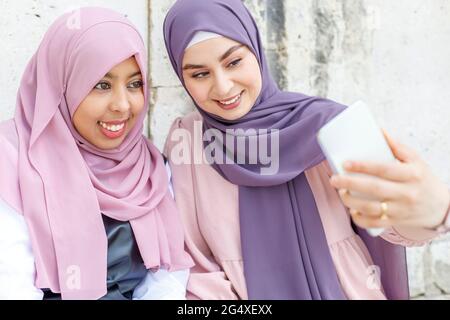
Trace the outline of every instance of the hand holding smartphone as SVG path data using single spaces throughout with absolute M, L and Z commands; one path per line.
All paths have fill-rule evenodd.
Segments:
M 347 173 L 343 167 L 343 163 L 348 160 L 355 161 L 363 161 L 392 162 L 396 160 L 382 132 L 367 105 L 363 101 L 358 101 L 350 106 L 320 129 L 318 136 L 318 141 L 331 167 L 335 174 L 346 175 L 361 175 L 363 174 Z M 370 228 L 367 232 L 373 236 L 378 236 L 385 230 L 381 228 Z M 369 197 L 353 193 L 354 195 L 369 199 Z

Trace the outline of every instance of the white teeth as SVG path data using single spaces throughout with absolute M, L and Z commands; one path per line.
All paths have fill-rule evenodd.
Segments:
M 242 95 L 239 95 L 234 98 L 234 99 L 226 101 L 219 101 L 221 104 L 228 105 L 232 104 L 238 101 L 241 96 Z
M 105 123 L 100 121 L 99 124 L 104 128 L 110 131 L 115 132 L 119 131 L 123 129 L 125 125 L 125 122 L 121 124 L 117 125 L 108 125 Z

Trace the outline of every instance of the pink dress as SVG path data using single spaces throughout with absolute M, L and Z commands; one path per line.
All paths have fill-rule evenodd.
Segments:
M 174 164 L 173 155 L 179 152 L 178 141 L 171 141 L 170 137 L 174 130 L 183 129 L 191 133 L 189 142 L 191 163 L 194 163 L 194 152 L 197 152 L 196 159 L 201 159 L 202 144 L 201 137 L 194 134 L 194 121 L 202 121 L 200 113 L 194 112 L 182 118 L 177 119 L 172 126 L 164 151 L 169 160 L 172 172 L 172 179 L 176 202 L 180 210 L 185 228 L 186 247 L 196 263 L 191 273 L 187 289 L 189 299 L 248 299 L 244 275 L 240 239 L 238 200 L 238 187 L 225 180 L 209 164 Z M 336 191 L 329 183 L 331 172 L 326 161 L 306 171 L 306 176 L 313 192 L 337 274 L 344 292 L 349 299 L 385 299 L 382 287 L 373 284 L 371 276 L 374 270 L 372 260 L 364 243 L 352 229 L 350 218 Z M 437 236 L 437 232 L 425 230 L 395 230 L 391 227 L 381 235 L 387 241 L 405 246 L 420 246 Z

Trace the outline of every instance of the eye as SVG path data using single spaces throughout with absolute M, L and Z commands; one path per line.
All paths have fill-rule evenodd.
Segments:
M 99 82 L 94 88 L 94 89 L 101 90 L 107 90 L 111 89 L 111 85 L 109 83 L 102 81 L 103 82 Z
M 133 82 L 129 84 L 128 88 L 134 89 L 138 89 L 142 87 L 143 87 L 143 81 L 141 80 L 136 80 L 138 81 L 133 81 Z
M 238 66 L 242 60 L 243 59 L 239 58 L 232 61 L 232 62 L 228 64 L 228 68 L 229 66 L 230 68 Z
M 191 76 L 194 78 L 199 79 L 204 78 L 209 75 L 209 72 L 198 72 L 200 73 L 196 73 Z

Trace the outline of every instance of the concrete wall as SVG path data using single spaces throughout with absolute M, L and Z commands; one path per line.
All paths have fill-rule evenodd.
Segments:
M 260 27 L 272 73 L 282 88 L 332 98 L 347 105 L 361 98 L 370 105 L 381 124 L 394 136 L 418 150 L 433 167 L 436 173 L 450 185 L 450 109 L 446 101 L 450 101 L 450 78 L 448 74 L 450 67 L 450 2 L 443 0 L 430 1 L 412 0 L 383 1 L 379 0 L 244 0 L 254 15 Z M 189 112 L 193 107 L 172 70 L 165 51 L 162 35 L 162 25 L 165 14 L 174 0 L 90 1 L 23 0 L 19 2 L 8 0 L 0 0 L 0 40 L 4 49 L 0 53 L 0 119 L 11 117 L 14 108 L 15 94 L 22 70 L 41 39 L 43 33 L 52 20 L 69 6 L 92 4 L 107 6 L 129 14 L 145 36 L 149 35 L 151 102 L 149 118 L 150 133 L 157 145 L 161 148 L 173 119 Z M 416 298 L 446 298 L 450 293 L 450 238 L 446 237 L 422 248 L 408 250 L 411 293 Z
M 62 14 L 82 6 L 98 6 L 110 8 L 126 14 L 134 23 L 148 43 L 148 0 L 123 1 L 93 0 L 22 0 L 18 1 L 10 0 L 0 0 L 0 115 L 0 120 L 8 119 L 14 115 L 17 90 L 24 70 L 29 60 L 36 50 L 45 32 L 53 21 Z

